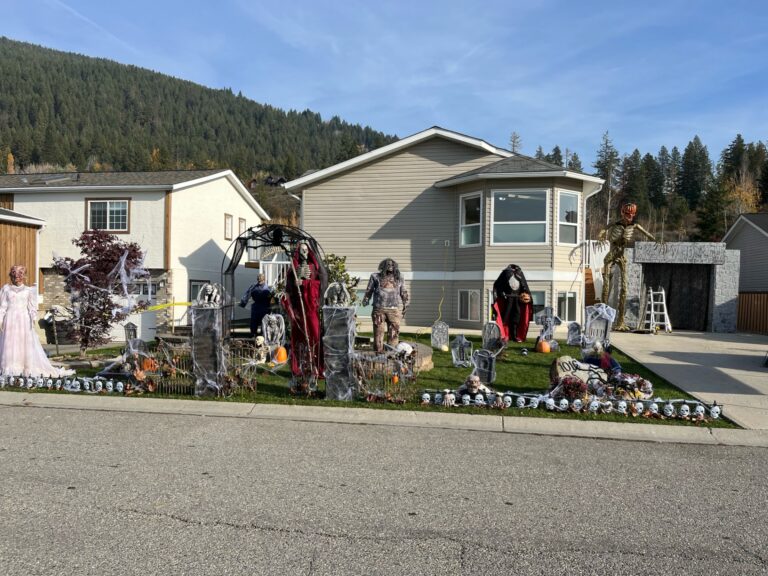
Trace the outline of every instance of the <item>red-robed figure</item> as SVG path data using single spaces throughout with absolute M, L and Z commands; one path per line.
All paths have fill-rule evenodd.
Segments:
M 529 324 L 533 316 L 532 296 L 526 279 L 520 267 L 511 263 L 500 274 L 493 286 L 495 300 L 493 306 L 493 319 L 499 326 L 503 340 L 521 342 L 526 340 Z
M 301 382 L 308 383 L 322 377 L 324 369 L 323 364 L 320 319 L 321 300 L 327 280 L 325 268 L 320 264 L 316 255 L 307 242 L 302 241 L 297 246 L 292 258 L 292 265 L 286 280 L 286 296 L 281 300 L 290 322 L 291 362 L 292 374 Z

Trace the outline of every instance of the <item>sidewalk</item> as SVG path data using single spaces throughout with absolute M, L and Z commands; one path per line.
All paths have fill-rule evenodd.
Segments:
M 755 447 L 768 448 L 768 430 L 745 430 L 661 425 L 637 423 L 599 422 L 506 416 L 499 414 L 487 415 L 351 408 L 263 404 L 109 396 L 72 395 L 0 391 L 0 406 L 16 407 L 105 411 L 134 412 L 191 416 L 283 420 L 361 425 L 393 426 L 573 437 L 666 443 Z
M 682 390 L 707 403 L 715 401 L 723 407 L 723 415 L 747 430 L 768 430 L 768 368 L 762 365 L 768 349 L 768 336 L 749 334 L 685 332 L 660 333 L 656 335 L 612 332 L 610 342 L 623 352 Z

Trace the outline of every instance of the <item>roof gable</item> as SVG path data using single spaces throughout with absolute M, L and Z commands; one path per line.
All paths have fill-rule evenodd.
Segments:
M 342 173 L 362 165 L 391 155 L 432 138 L 442 138 L 504 157 L 512 155 L 509 151 L 494 146 L 482 140 L 435 126 L 390 144 L 329 167 L 306 174 L 285 184 L 284 187 L 288 190 L 293 190 Z
M 23 214 L 15 211 L 3 208 L 0 208 L 0 221 L 9 222 L 13 222 L 41 227 L 45 225 L 45 221 L 41 219 Z
M 747 214 L 741 214 L 732 225 L 724 236 L 721 242 L 726 242 L 734 237 L 743 226 L 749 226 L 755 229 L 763 235 L 763 236 L 768 237 L 768 213 L 751 213 Z

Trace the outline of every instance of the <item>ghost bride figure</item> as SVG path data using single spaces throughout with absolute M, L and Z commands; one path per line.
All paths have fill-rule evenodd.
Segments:
M 48 359 L 34 330 L 34 324 L 37 319 L 37 294 L 35 289 L 24 284 L 26 268 L 20 265 L 13 265 L 9 271 L 10 283 L 4 285 L 0 291 L 0 375 L 57 377 L 73 373 L 73 371 L 62 370 L 53 366 Z

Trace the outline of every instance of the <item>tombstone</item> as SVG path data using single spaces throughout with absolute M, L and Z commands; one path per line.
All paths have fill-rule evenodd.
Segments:
M 501 336 L 501 331 L 499 325 L 494 322 L 487 322 L 482 329 L 482 348 L 497 354 L 504 346 L 504 342 Z
M 472 344 L 463 334 L 459 334 L 452 340 L 450 347 L 454 367 L 468 367 L 471 365 L 472 351 Z
M 322 338 L 324 355 L 324 374 L 326 382 L 326 399 L 347 401 L 353 399 L 357 388 L 357 381 L 354 374 L 353 362 L 354 346 L 356 333 L 355 314 L 355 307 L 332 305 L 325 305 L 323 309 L 323 321 L 324 333 Z
M 605 304 L 600 303 L 595 305 L 586 307 L 585 312 L 584 347 L 592 346 L 596 342 L 600 342 L 605 349 L 608 349 L 610 342 L 610 332 L 616 316 L 616 310 Z
M 448 350 L 449 338 L 449 327 L 447 323 L 438 320 L 433 324 L 431 334 L 431 346 L 435 349 L 446 351 Z
M 554 339 L 554 329 L 562 323 L 561 319 L 555 315 L 552 307 L 545 307 L 544 309 L 534 315 L 535 324 L 543 326 L 538 339 L 548 341 Z
M 482 349 L 474 351 L 472 355 L 473 373 L 477 375 L 484 384 L 490 384 L 494 382 L 496 375 L 495 369 L 496 355 L 488 350 Z
M 201 395 L 221 392 L 226 374 L 226 366 L 222 327 L 222 308 L 207 306 L 202 307 L 195 305 L 190 308 L 190 314 L 192 322 L 192 335 L 190 341 L 194 375 L 196 380 L 195 387 L 195 395 Z
M 567 344 L 573 346 L 581 346 L 582 340 L 581 327 L 579 323 L 575 322 L 571 322 L 568 327 L 567 340 Z

